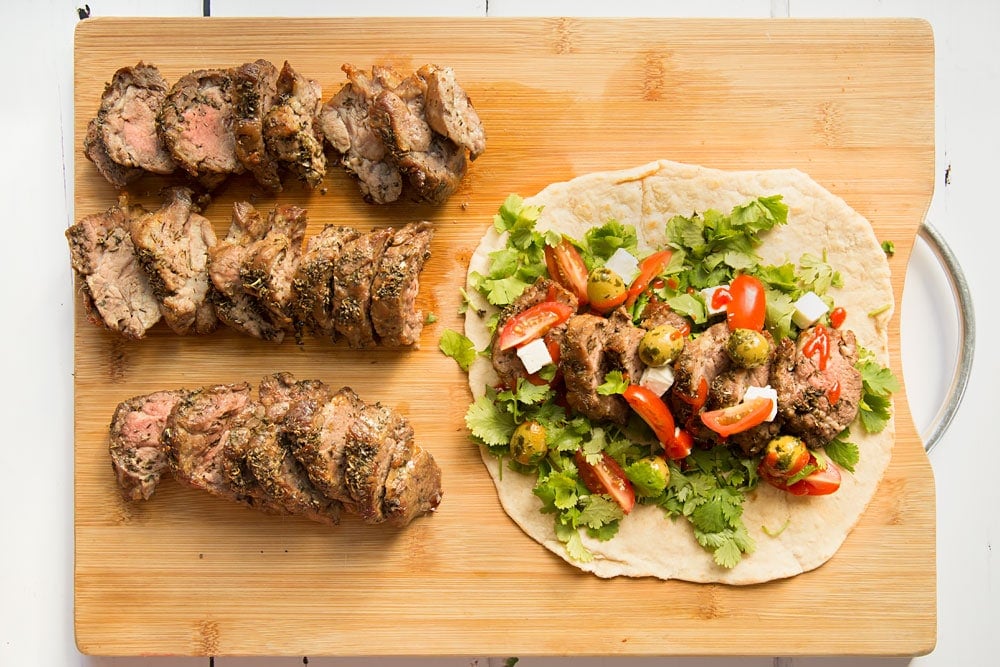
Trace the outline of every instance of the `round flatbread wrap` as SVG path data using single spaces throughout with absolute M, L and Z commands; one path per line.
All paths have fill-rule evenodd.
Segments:
M 842 328 L 853 330 L 860 345 L 872 352 L 881 364 L 888 365 L 888 323 L 894 307 L 888 262 L 869 222 L 840 199 L 796 169 L 730 172 L 659 160 L 633 169 L 595 173 L 551 185 L 524 203 L 542 207 L 536 230 L 555 230 L 581 240 L 588 229 L 613 219 L 636 228 L 641 251 L 665 246 L 666 223 L 673 217 L 713 209 L 725 212 L 756 197 L 780 194 L 788 208 L 788 222 L 760 235 L 764 243 L 756 250 L 766 264 L 796 263 L 804 253 L 821 254 L 843 277 L 843 286 L 827 292 L 849 314 Z M 818 567 L 833 556 L 862 515 L 889 464 L 894 440 L 894 422 L 877 434 L 868 434 L 855 420 L 850 440 L 859 446 L 860 460 L 853 474 L 844 472 L 840 490 L 828 496 L 794 496 L 762 483 L 746 496 L 743 519 L 756 548 L 731 569 L 722 568 L 696 541 L 688 521 L 669 519 L 658 506 L 636 505 L 612 540 L 600 541 L 583 535 L 584 544 L 595 556 L 588 562 L 573 561 L 555 534 L 552 516 L 540 513 L 541 501 L 532 493 L 535 477 L 499 468 L 504 464 L 482 447 L 483 460 L 492 477 L 504 510 L 530 537 L 575 566 L 603 577 L 628 576 L 748 585 L 792 576 Z M 466 312 L 465 331 L 478 350 L 486 349 L 492 339 L 486 323 L 495 310 L 471 287 L 472 306 Z M 491 226 L 470 261 L 469 272 L 487 272 L 490 252 L 504 247 L 505 239 Z M 469 383 L 476 399 L 498 380 L 489 359 L 480 355 L 469 370 Z M 880 315 L 870 318 L 869 313 L 882 308 Z

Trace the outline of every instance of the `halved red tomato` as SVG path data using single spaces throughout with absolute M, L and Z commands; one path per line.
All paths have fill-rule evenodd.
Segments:
M 673 442 L 668 446 L 664 448 L 666 456 L 673 460 L 683 459 L 689 455 L 693 447 L 693 437 L 688 431 L 680 428 L 676 428 Z
M 721 436 L 726 437 L 733 434 L 745 431 L 765 421 L 771 412 L 772 402 L 770 398 L 758 397 L 724 408 L 701 413 L 700 418 L 707 427 Z
M 701 377 L 697 387 L 697 392 L 695 396 L 689 396 L 682 391 L 675 391 L 674 396 L 691 406 L 693 411 L 698 411 L 703 407 L 707 401 L 709 389 L 706 377 Z
M 552 246 L 546 245 L 544 251 L 546 266 L 551 278 L 575 295 L 581 306 L 588 304 L 587 282 L 588 278 L 588 271 L 586 265 L 576 248 L 567 238 L 563 237 L 559 244 Z
M 758 331 L 762 330 L 765 320 L 766 309 L 765 288 L 760 280 L 752 276 L 740 274 L 733 279 L 729 287 L 729 291 L 731 299 L 727 306 L 727 322 L 730 330 L 742 328 Z
M 800 480 L 789 485 L 786 480 L 772 476 L 763 471 L 759 471 L 763 479 L 773 486 L 794 495 L 810 495 L 815 496 L 832 494 L 840 488 L 842 478 L 839 468 L 833 463 L 828 461 L 820 465 L 815 457 L 811 455 L 808 465 L 817 466 L 816 470 Z
M 618 463 L 606 452 L 601 452 L 601 457 L 597 464 L 590 464 L 582 450 L 577 450 L 574 455 L 574 459 L 580 474 L 581 479 L 589 491 L 596 494 L 608 494 L 620 505 L 626 514 L 630 513 L 635 504 L 635 494 L 633 486 Z
M 500 350 L 506 350 L 541 337 L 553 327 L 569 319 L 574 311 L 568 304 L 556 301 L 547 301 L 535 305 L 510 318 L 502 327 L 498 341 Z
M 650 284 L 668 264 L 672 256 L 672 251 L 668 250 L 661 250 L 643 259 L 639 264 L 639 273 L 629 286 L 625 303 L 627 308 L 631 308 L 634 304 L 637 298 Z
M 675 440 L 675 425 L 673 416 L 668 407 L 656 393 L 644 386 L 632 384 L 623 392 L 623 396 L 633 410 L 650 426 L 668 454 Z

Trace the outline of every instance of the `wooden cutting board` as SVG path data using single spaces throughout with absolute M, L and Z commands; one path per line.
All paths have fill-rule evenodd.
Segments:
M 118 67 L 144 61 L 158 65 L 169 82 L 196 68 L 225 67 L 263 57 L 279 64 L 285 59 L 322 84 L 326 99 L 345 82 L 339 65 L 389 63 L 407 71 L 427 62 L 453 66 L 489 131 L 489 146 L 447 205 L 363 204 L 352 181 L 333 167 L 319 192 L 291 186 L 276 199 L 256 192 L 246 178 L 234 179 L 217 193 L 206 214 L 224 235 L 233 200 L 253 197 L 261 208 L 288 202 L 309 208 L 311 235 L 328 222 L 368 227 L 429 218 L 437 230 L 421 286 L 420 304 L 439 318 L 425 329 L 419 350 L 356 352 L 320 340 L 267 344 L 223 331 L 204 337 L 176 337 L 159 324 L 146 341 L 124 342 L 87 323 L 79 296 L 75 328 L 75 617 L 78 646 L 89 654 L 493 655 L 920 654 L 934 648 L 936 623 L 934 482 L 902 391 L 895 397 L 898 437 L 890 468 L 868 510 L 836 556 L 820 569 L 791 579 L 747 587 L 624 579 L 604 580 L 579 572 L 523 535 L 502 511 L 476 448 L 468 442 L 461 417 L 470 398 L 463 373 L 435 348 L 444 328 L 461 330 L 459 290 L 471 252 L 507 193 L 533 194 L 547 184 L 592 171 L 629 167 L 660 158 L 733 169 L 798 167 L 871 219 L 879 237 L 895 241 L 894 288 L 898 306 L 913 239 L 931 200 L 934 179 L 933 40 L 929 24 L 913 20 L 815 21 L 784 20 L 432 19 L 98 19 L 80 22 L 75 43 L 76 217 L 107 209 L 117 194 L 81 155 L 85 126 L 96 111 L 103 85 Z M 117 402 L 153 390 L 249 380 L 280 370 L 352 387 L 368 400 L 381 400 L 409 414 L 420 441 L 442 465 L 445 494 L 439 512 L 400 531 L 347 521 L 337 529 L 258 514 L 167 481 L 148 503 L 128 504 L 119 499 L 107 452 L 107 426 Z M 145 180 L 130 188 L 135 199 L 154 207 L 162 181 Z M 898 316 L 891 330 L 893 368 L 900 378 Z

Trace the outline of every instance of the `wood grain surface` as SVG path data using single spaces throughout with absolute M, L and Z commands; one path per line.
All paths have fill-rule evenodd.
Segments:
M 357 352 L 319 339 L 270 345 L 223 330 L 205 337 L 178 337 L 159 324 L 145 341 L 125 342 L 87 323 L 79 295 L 75 328 L 75 622 L 78 647 L 87 654 L 489 655 L 920 654 L 935 646 L 935 499 L 932 473 L 901 391 L 896 397 L 897 442 L 890 468 L 865 516 L 832 560 L 817 570 L 786 580 L 746 587 L 625 579 L 604 580 L 579 572 L 529 539 L 506 517 L 461 419 L 470 397 L 464 374 L 435 348 L 444 328 L 462 329 L 458 312 L 467 259 L 507 193 L 533 194 L 550 182 L 662 158 L 728 169 L 799 167 L 871 220 L 879 237 L 897 244 L 890 263 L 898 308 L 909 252 L 932 195 L 934 154 L 933 36 L 927 23 L 909 20 L 819 21 L 778 20 L 440 19 L 98 19 L 80 22 L 75 42 L 75 217 L 104 210 L 117 195 L 82 155 L 82 138 L 115 69 L 142 60 L 156 64 L 170 83 L 195 68 L 231 66 L 262 57 L 279 64 L 284 60 L 323 85 L 325 100 L 345 82 L 339 65 L 389 63 L 407 71 L 427 62 L 453 66 L 486 124 L 489 144 L 456 194 L 444 205 L 365 205 L 349 177 L 331 166 L 322 190 L 310 192 L 292 184 L 276 198 L 257 192 L 247 176 L 230 179 L 205 212 L 221 236 L 228 227 L 232 201 L 251 197 L 262 207 L 294 202 L 309 209 L 311 234 L 330 222 L 372 227 L 426 218 L 437 225 L 431 258 L 422 276 L 420 305 L 439 319 L 425 328 L 419 350 Z M 119 498 L 107 451 L 107 426 L 118 401 L 155 390 L 260 378 L 278 370 L 353 388 L 368 401 L 380 400 L 408 414 L 421 443 L 443 467 L 444 499 L 436 515 L 419 519 L 404 530 L 365 526 L 349 518 L 338 528 L 259 514 L 166 481 L 148 503 L 128 504 Z M 155 207 L 162 180 L 148 178 L 129 188 L 134 199 Z M 890 330 L 893 368 L 900 378 L 898 317 Z

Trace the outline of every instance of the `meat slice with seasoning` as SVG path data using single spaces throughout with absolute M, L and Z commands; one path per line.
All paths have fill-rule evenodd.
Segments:
M 606 366 L 604 345 L 608 320 L 595 315 L 583 314 L 571 317 L 567 323 L 566 332 L 561 341 L 561 365 L 566 388 L 566 398 L 569 405 L 575 410 L 593 420 L 609 420 L 624 425 L 627 421 L 629 412 L 627 405 L 619 395 L 601 395 L 596 389 L 605 382 Z
M 268 60 L 259 59 L 233 69 L 233 94 L 235 151 L 237 159 L 244 168 L 251 173 L 259 184 L 272 191 L 280 191 L 282 187 L 277 160 L 266 148 L 263 129 L 264 119 L 276 102 L 278 71 Z
M 115 187 L 120 189 L 142 176 L 145 172 L 141 168 L 123 166 L 111 159 L 98 128 L 97 120 L 93 119 L 89 122 L 84 141 L 84 153 L 86 158 L 94 164 L 100 174 Z
M 123 497 L 129 500 L 145 500 L 152 496 L 163 474 L 169 471 L 169 448 L 163 437 L 167 419 L 176 404 L 188 394 L 182 390 L 157 392 L 132 398 L 119 404 L 115 411 L 110 426 L 110 442 L 109 449 L 113 468 Z
M 418 515 L 436 510 L 442 499 L 440 468 L 430 453 L 418 446 L 412 439 L 408 439 L 402 445 L 395 448 L 391 457 L 385 481 L 381 512 L 385 522 L 395 526 L 404 526 Z
M 432 225 L 428 221 L 408 224 L 395 230 L 383 253 L 373 282 L 370 312 L 371 321 L 381 344 L 391 346 L 407 346 L 417 342 L 423 325 L 423 313 L 416 308 L 415 303 L 419 287 L 419 275 L 426 261 L 430 256 L 430 245 L 433 235 Z
M 364 406 L 348 428 L 344 456 L 344 484 L 354 503 L 354 511 L 367 523 L 382 523 L 385 519 L 382 509 L 386 481 L 394 453 L 413 438 L 413 431 L 408 421 L 397 413 L 379 404 Z
M 294 295 L 292 285 L 302 251 L 307 222 L 306 210 L 292 205 L 281 205 L 269 212 L 267 230 L 263 237 L 251 243 L 247 249 L 240 272 L 243 290 L 257 299 L 265 310 L 276 327 L 288 330 L 291 326 L 292 299 Z
M 211 222 L 198 213 L 192 199 L 192 191 L 184 186 L 166 189 L 162 207 L 132 220 L 130 231 L 137 255 L 145 270 L 166 322 L 178 334 L 211 332 L 217 326 L 217 318 L 210 297 L 210 282 L 208 274 L 209 251 L 217 242 Z
M 334 287 L 334 270 L 345 244 L 357 238 L 361 232 L 349 226 L 327 225 L 317 234 L 309 238 L 299 262 L 292 283 L 293 294 L 291 319 L 298 338 L 307 331 L 319 336 L 334 338 L 335 334 L 333 315 Z
M 386 246 L 393 234 L 393 229 L 383 228 L 367 233 L 345 243 L 334 271 L 334 287 L 333 318 L 336 332 L 345 338 L 350 348 L 370 348 L 377 344 L 375 333 L 369 314 L 373 282 Z
M 129 230 L 133 217 L 144 213 L 140 208 L 130 206 L 124 197 L 118 203 L 104 212 L 84 217 L 66 230 L 65 235 L 69 245 L 72 268 L 79 278 L 89 319 L 98 324 L 132 339 L 142 338 L 161 318 L 159 302 L 138 260 Z
M 435 131 L 451 140 L 468 151 L 470 159 L 474 161 L 486 150 L 486 136 L 484 127 L 467 94 L 458 82 L 452 68 L 448 67 L 425 66 L 419 70 L 426 82 L 426 117 L 429 124 Z
M 279 74 L 276 83 L 276 100 L 263 119 L 263 133 L 268 152 L 280 163 L 310 187 L 317 187 L 323 180 L 326 170 L 326 161 L 322 133 L 317 117 L 322 103 L 322 91 L 319 84 L 298 74 L 286 60 Z

